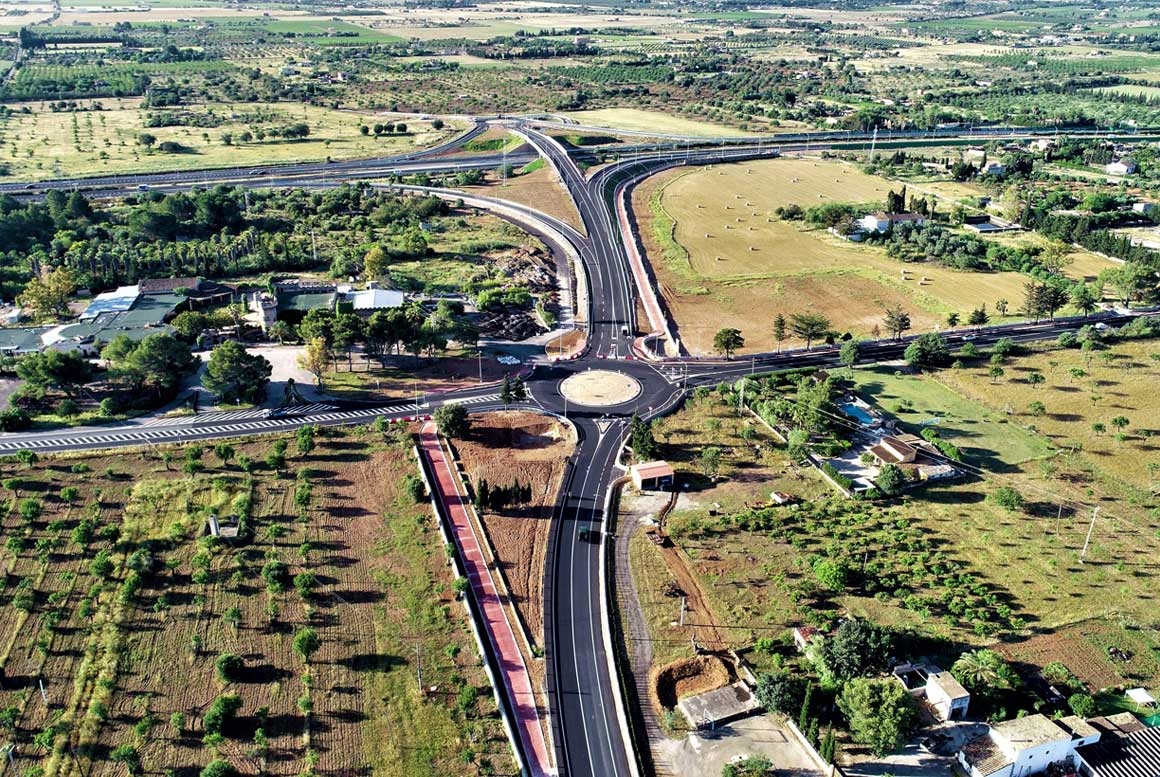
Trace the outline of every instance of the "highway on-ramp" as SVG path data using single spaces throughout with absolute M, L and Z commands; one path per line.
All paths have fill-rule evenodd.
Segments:
M 639 281 L 632 273 L 613 199 L 618 188 L 667 166 L 741 160 L 774 155 L 779 151 L 765 142 L 676 149 L 671 144 L 637 148 L 629 158 L 586 177 L 576 164 L 575 154 L 528 121 L 504 122 L 525 136 L 528 149 L 505 157 L 520 164 L 542 155 L 557 172 L 574 200 L 583 224 L 582 232 L 525 206 L 476 197 L 471 205 L 486 208 L 545 237 L 554 249 L 578 256 L 587 293 L 587 346 L 576 360 L 538 367 L 527 380 L 533 404 L 548 412 L 568 417 L 580 439 L 557 506 L 545 582 L 545 637 L 556 766 L 559 773 L 578 777 L 635 776 L 639 771 L 610 642 L 604 562 L 615 517 L 605 514 L 610 489 L 623 471 L 617 466 L 633 413 L 648 419 L 676 407 L 688 388 L 737 379 L 747 374 L 806 366 L 837 366 L 837 347 L 825 346 L 725 360 L 674 359 L 647 361 L 633 348 Z M 335 425 L 424 417 L 444 403 L 464 403 L 475 413 L 504 408 L 494 385 L 383 404 L 330 402 L 284 408 L 272 416 L 246 409 L 172 418 L 154 418 L 96 427 L 0 436 L 0 455 L 26 449 L 45 452 L 150 445 L 282 432 L 308 424 Z M 29 185 L 5 184 L 0 193 L 40 196 L 48 188 L 78 188 L 114 196 L 155 188 L 168 191 L 224 183 L 253 187 L 334 185 L 339 182 L 496 167 L 506 159 L 496 154 L 463 155 L 462 145 L 486 126 L 479 122 L 470 132 L 433 151 L 386 159 L 140 176 L 117 176 Z M 599 407 L 568 399 L 560 389 L 565 378 L 599 367 L 635 379 L 641 389 L 633 399 Z M 966 336 L 985 346 L 1004 336 L 1017 341 L 1046 340 L 1091 322 L 1094 318 L 1008 325 L 945 333 L 951 341 Z M 861 342 L 860 362 L 900 358 L 909 340 Z M 808 148 L 841 141 L 823 133 L 782 144 Z M 1097 319 L 1115 327 L 1130 321 L 1132 316 L 1108 312 Z M 424 190 L 453 198 L 453 190 Z

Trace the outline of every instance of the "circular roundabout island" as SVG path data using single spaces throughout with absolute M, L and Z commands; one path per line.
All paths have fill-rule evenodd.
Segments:
M 569 402 L 586 407 L 612 407 L 631 401 L 640 395 L 642 388 L 640 382 L 625 374 L 609 370 L 589 370 L 569 376 L 561 382 L 559 388 L 560 392 Z

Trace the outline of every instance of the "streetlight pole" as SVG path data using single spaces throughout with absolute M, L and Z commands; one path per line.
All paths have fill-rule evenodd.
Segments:
M 482 348 L 477 348 L 478 363 L 479 375 L 479 381 L 482 385 L 483 382 L 482 367 Z

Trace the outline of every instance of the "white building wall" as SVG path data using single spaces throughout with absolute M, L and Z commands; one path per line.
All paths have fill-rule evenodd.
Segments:
M 1062 761 L 1074 754 L 1074 743 L 1070 741 L 1058 741 L 1018 751 L 1014 758 L 1014 764 L 1009 777 L 1024 777 L 1045 771 L 1049 765 Z

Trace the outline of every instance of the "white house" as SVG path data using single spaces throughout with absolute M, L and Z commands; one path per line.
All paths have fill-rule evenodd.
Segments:
M 892 674 L 903 686 L 912 697 L 925 700 L 935 715 L 942 721 L 966 719 L 971 695 L 951 674 L 932 664 L 900 664 L 892 670 Z
M 883 212 L 876 212 L 865 216 L 857 222 L 859 227 L 866 232 L 873 233 L 886 232 L 899 223 L 913 223 L 917 225 L 923 225 L 927 219 L 923 216 L 915 213 L 898 213 L 890 214 Z
M 1136 162 L 1128 156 L 1114 161 L 1107 165 L 1105 169 L 1106 173 L 1110 175 L 1125 175 L 1134 174 L 1138 168 Z
M 979 172 L 983 175 L 989 175 L 995 177 L 1001 177 L 1005 175 L 1006 169 L 1003 163 L 996 161 L 988 161 L 981 169 Z
M 970 694 L 949 672 L 941 671 L 928 675 L 925 692 L 927 701 L 941 720 L 961 720 L 966 718 L 970 700 Z
M 1156 207 L 1155 203 L 1149 202 L 1137 202 L 1132 205 L 1132 210 L 1137 213 L 1146 214 L 1151 213 Z
M 1020 718 L 993 724 L 988 733 L 966 743 L 957 755 L 958 762 L 971 777 L 1024 777 L 1044 772 L 1052 765 L 1076 760 L 1076 748 L 1096 743 L 1100 738 L 1100 732 L 1077 718 L 1066 718 L 1060 721 L 1054 721 L 1039 713 Z

